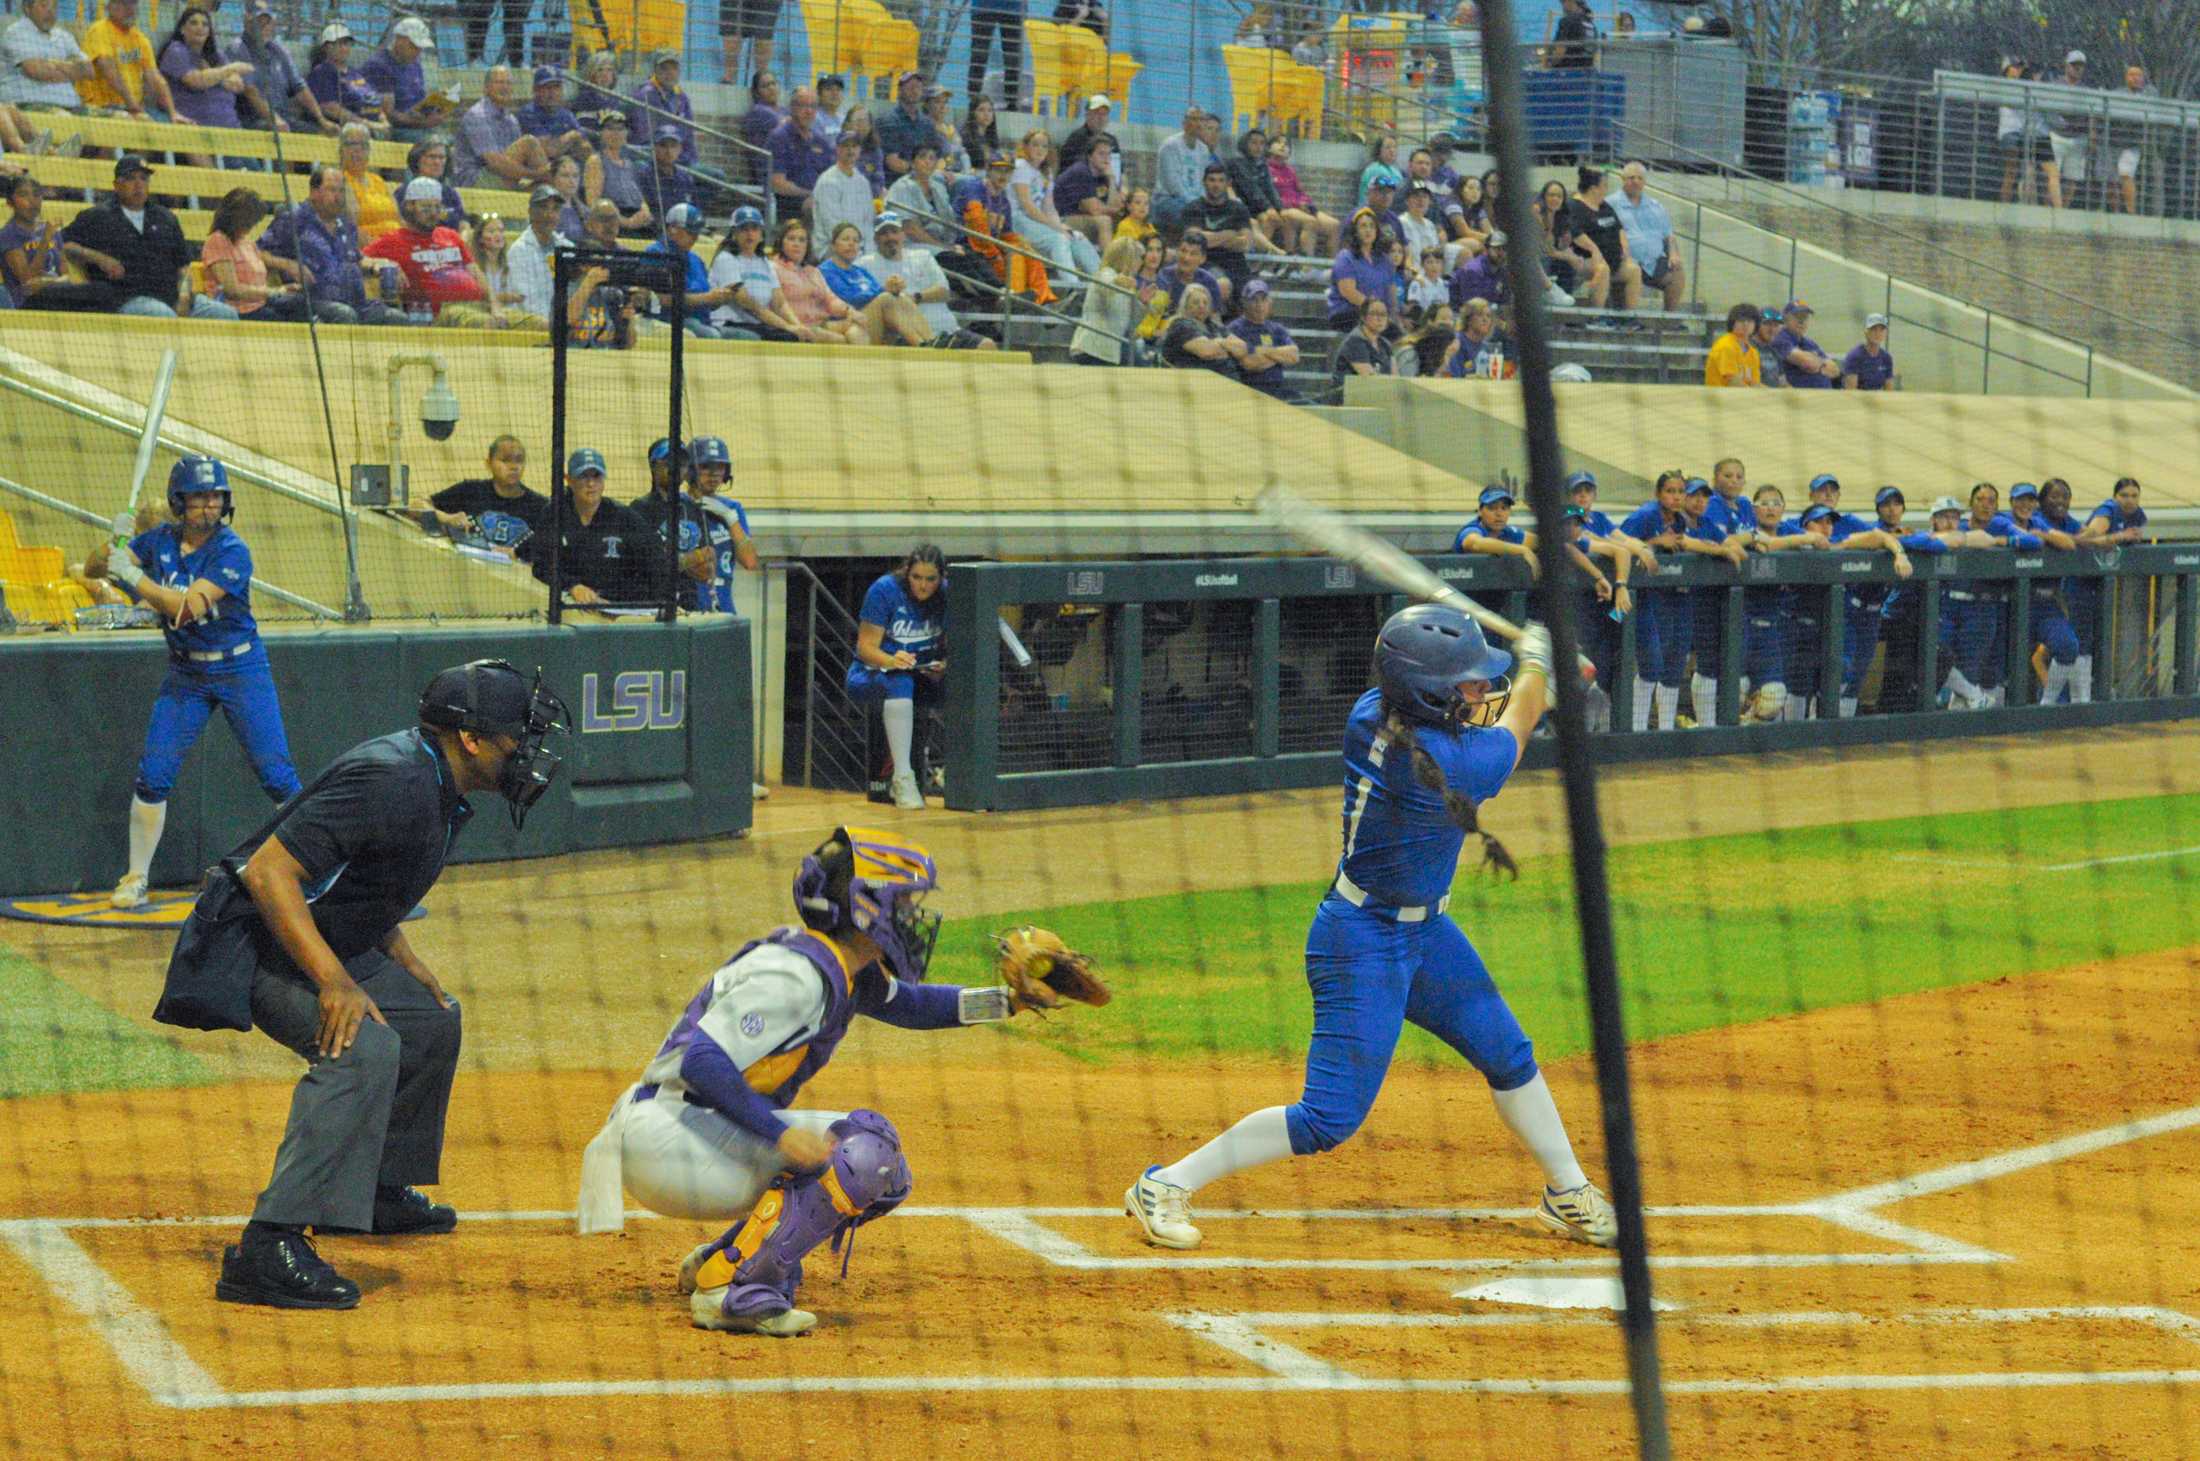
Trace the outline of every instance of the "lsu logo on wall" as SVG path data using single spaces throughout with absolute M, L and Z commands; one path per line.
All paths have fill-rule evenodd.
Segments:
M 593 673 L 583 674 L 580 715 L 581 733 L 674 730 L 684 725 L 687 676 L 685 671 L 635 670 L 620 672 L 610 677 L 608 705 L 603 698 L 603 676 Z

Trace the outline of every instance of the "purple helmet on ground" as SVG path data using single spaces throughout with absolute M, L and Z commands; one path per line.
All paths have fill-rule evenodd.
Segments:
M 844 825 L 805 859 L 792 887 L 798 911 L 808 928 L 827 935 L 852 929 L 869 937 L 880 948 L 889 973 L 908 982 L 922 982 L 938 936 L 941 915 L 922 910 L 923 897 L 938 883 L 934 861 L 923 847 L 892 832 Z
M 1410 719 L 1437 725 L 1456 725 L 1464 720 L 1469 706 L 1457 687 L 1464 681 L 1497 682 L 1508 673 L 1513 661 L 1510 653 L 1490 646 L 1479 626 L 1466 613 L 1443 604 L 1416 604 L 1392 615 L 1379 634 L 1375 655 L 1376 678 L 1386 702 Z

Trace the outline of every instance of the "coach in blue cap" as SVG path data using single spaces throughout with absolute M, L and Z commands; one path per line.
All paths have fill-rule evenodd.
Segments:
M 650 527 L 629 508 L 605 497 L 607 467 L 601 451 L 584 446 L 568 454 L 564 484 L 542 531 L 520 544 L 514 555 L 529 562 L 537 579 L 550 584 L 553 573 L 566 603 L 578 606 L 655 602 L 670 586 L 661 564 L 650 550 L 658 539 Z M 555 549 L 549 541 L 555 524 Z

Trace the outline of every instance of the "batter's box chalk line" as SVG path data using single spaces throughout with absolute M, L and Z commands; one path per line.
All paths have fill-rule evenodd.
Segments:
M 883 1375 L 545 1380 L 230 1391 L 194 1360 L 162 1319 L 104 1270 L 73 1235 L 80 1230 L 161 1227 L 239 1227 L 244 1215 L 144 1219 L 44 1217 L 0 1220 L 0 1241 L 105 1342 L 125 1371 L 157 1404 L 185 1410 L 528 1399 L 877 1393 L 1148 1391 L 1282 1393 L 1336 1391 L 1580 1395 L 1625 1394 L 1624 1379 L 1360 1376 L 1265 1335 L 1262 1328 L 1490 1328 L 1528 1324 L 1610 1326 L 1610 1317 L 1580 1312 L 1378 1314 L 1170 1313 L 1161 1317 L 1259 1368 L 1260 1375 Z M 1803 1217 L 1881 1240 L 1888 1251 L 1822 1254 L 1654 1255 L 1651 1263 L 1666 1268 L 1748 1268 L 2002 1263 L 2008 1256 L 1886 1218 L 1879 1209 L 2200 1125 L 2199 1104 L 1828 1196 L 1792 1203 L 1672 1206 L 1649 1209 L 1658 1218 Z M 1119 1257 L 1095 1252 L 1047 1225 L 1049 1220 L 1116 1217 L 1110 1207 L 910 1207 L 901 1217 L 958 1220 L 1056 1266 L 1102 1270 L 1281 1268 L 1576 1274 L 1613 1267 L 1613 1259 L 1262 1259 L 1225 1256 Z M 2200 1367 L 2111 1371 L 1821 1375 L 1668 1381 L 1668 1392 L 1685 1395 L 2200 1384 Z M 2149 1326 L 2200 1344 L 2200 1319 L 2152 1305 L 1928 1310 L 1878 1318 L 1830 1312 L 1677 1315 L 1672 1322 L 1748 1329 L 1865 1323 L 2020 1325 L 2051 1320 Z M 1207 1210 L 1207 1219 L 1321 1223 L 1525 1219 L 1528 1208 Z M 571 1210 L 466 1212 L 467 1224 L 571 1222 Z

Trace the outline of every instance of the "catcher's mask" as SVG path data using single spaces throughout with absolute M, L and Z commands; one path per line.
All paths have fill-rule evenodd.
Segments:
M 554 732 L 562 736 L 571 719 L 561 700 L 545 687 L 539 667 L 531 685 L 514 665 L 501 659 L 481 659 L 437 673 L 423 692 L 418 715 L 423 725 L 478 734 L 512 736 L 519 743 L 502 767 L 496 790 L 506 800 L 515 829 L 522 827 L 527 812 L 555 782 L 563 758 L 545 743 Z
M 921 909 L 924 897 L 938 882 L 933 858 L 920 846 L 887 831 L 843 826 L 805 859 L 792 887 L 798 912 L 809 928 L 827 934 L 851 928 L 868 936 L 880 949 L 888 969 L 895 977 L 911 982 L 923 981 L 938 937 L 941 915 Z

